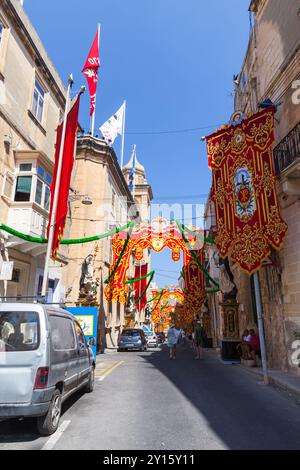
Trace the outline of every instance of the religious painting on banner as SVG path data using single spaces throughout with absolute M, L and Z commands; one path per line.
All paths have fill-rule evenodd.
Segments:
M 279 251 L 287 232 L 287 225 L 281 217 L 277 197 L 272 152 L 272 145 L 274 141 L 274 107 L 269 107 L 240 121 L 237 125 L 231 125 L 207 137 L 207 146 L 209 166 L 212 170 L 213 179 L 211 196 L 215 205 L 217 225 L 216 245 L 223 259 L 229 256 L 233 262 L 237 262 L 242 269 L 250 275 L 260 268 L 264 260 L 271 254 L 271 247 Z

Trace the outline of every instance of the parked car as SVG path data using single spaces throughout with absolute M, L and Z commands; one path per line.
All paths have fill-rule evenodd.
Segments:
M 61 414 L 62 403 L 76 391 L 83 388 L 88 392 L 93 392 L 95 363 L 92 350 L 86 342 L 83 332 L 75 317 L 65 310 L 51 306 L 38 304 L 6 303 L 0 303 L 0 420 L 4 418 L 13 418 L 36 417 L 38 430 L 42 435 L 50 435 L 57 430 Z
M 158 347 L 158 337 L 152 332 L 147 332 L 146 335 L 147 343 L 148 347 Z
M 119 351 L 132 350 L 136 350 L 145 351 L 147 348 L 147 343 L 144 332 L 142 329 L 134 328 L 125 328 L 122 333 L 119 341 L 118 348 Z
M 158 342 L 159 344 L 163 344 L 165 341 L 166 337 L 164 333 L 162 332 L 158 332 L 157 334 Z

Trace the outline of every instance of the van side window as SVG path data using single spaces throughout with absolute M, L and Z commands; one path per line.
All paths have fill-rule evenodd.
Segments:
M 78 346 L 81 348 L 85 348 L 86 346 L 85 336 L 84 335 L 81 328 L 77 322 L 75 322 L 75 326 L 78 342 Z
M 75 337 L 72 320 L 67 318 L 53 315 L 50 316 L 51 335 L 53 347 L 56 350 L 74 350 L 76 346 Z

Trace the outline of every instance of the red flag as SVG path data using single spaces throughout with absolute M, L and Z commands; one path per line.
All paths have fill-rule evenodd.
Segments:
M 135 284 L 136 293 L 135 294 L 135 299 L 137 300 L 141 295 L 145 289 L 148 281 L 147 278 L 146 278 L 139 281 Z M 141 266 L 136 266 L 135 271 L 135 279 L 137 279 L 146 275 L 148 270 L 148 266 L 149 265 L 145 264 Z M 145 292 L 142 298 L 141 298 L 137 304 L 137 308 L 139 312 L 140 311 L 146 306 L 147 300 L 147 295 Z
M 90 116 L 94 115 L 96 100 L 96 96 L 98 77 L 98 71 L 100 66 L 99 47 L 99 31 L 97 31 L 94 41 L 91 48 L 87 59 L 82 71 L 86 77 L 89 89 L 90 95 Z
M 74 104 L 68 114 L 67 119 L 65 141 L 63 155 L 62 171 L 58 191 L 58 200 L 54 225 L 54 231 L 52 247 L 52 258 L 55 259 L 61 238 L 62 238 L 68 209 L 68 201 L 70 185 L 70 181 L 74 162 L 74 155 L 76 136 L 78 125 L 78 117 L 80 100 L 80 96 L 79 94 Z M 57 128 L 57 134 L 55 156 L 55 163 L 51 186 L 51 201 L 48 227 L 47 232 L 49 237 L 50 222 L 52 213 L 55 187 L 62 135 L 63 123 Z

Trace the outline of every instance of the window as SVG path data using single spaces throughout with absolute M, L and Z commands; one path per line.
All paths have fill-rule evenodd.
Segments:
M 35 164 L 26 162 L 28 163 L 19 163 L 19 175 L 17 176 L 17 180 L 14 201 L 19 202 L 34 202 L 48 211 L 49 211 L 50 201 L 50 186 L 52 178 L 50 173 L 49 173 L 39 164 L 35 169 Z M 5 194 L 9 196 L 9 180 L 6 179 L 6 186 L 4 186 Z
M 19 171 L 22 172 L 31 172 L 32 170 L 32 163 L 21 163 L 19 166 Z
M 14 200 L 17 202 L 25 202 L 30 201 L 31 189 L 32 180 L 32 176 L 18 176 L 17 181 L 16 187 L 15 198 Z
M 74 350 L 76 346 L 73 326 L 73 322 L 68 318 L 52 315 L 51 317 L 50 315 L 51 336 L 53 347 L 56 350 Z
M 79 324 L 76 321 L 75 326 L 78 343 L 79 348 L 83 349 L 84 347 L 85 349 L 86 345 L 85 337 Z
M 52 180 L 52 178 L 50 174 L 46 172 L 46 171 L 42 166 L 38 165 L 37 173 L 46 183 L 50 185 Z
M 41 205 L 42 201 L 43 185 L 42 181 L 38 179 L 37 182 L 36 188 L 35 201 L 37 204 Z
M 44 203 L 44 207 L 48 212 L 50 209 L 50 188 L 47 186 L 45 186 L 45 190 Z
M 40 339 L 39 317 L 37 312 L 26 312 L 18 311 L 14 312 L 10 311 L 0 312 L 0 351 L 12 352 L 21 351 L 30 351 L 35 350 L 39 347 Z
M 13 270 L 11 282 L 18 283 L 20 282 L 20 273 L 21 275 L 20 269 L 16 269 L 14 268 Z
M 32 112 L 36 119 L 40 122 L 42 122 L 43 112 L 44 106 L 45 92 L 38 80 L 35 80 L 35 85 L 34 89 L 33 98 Z

